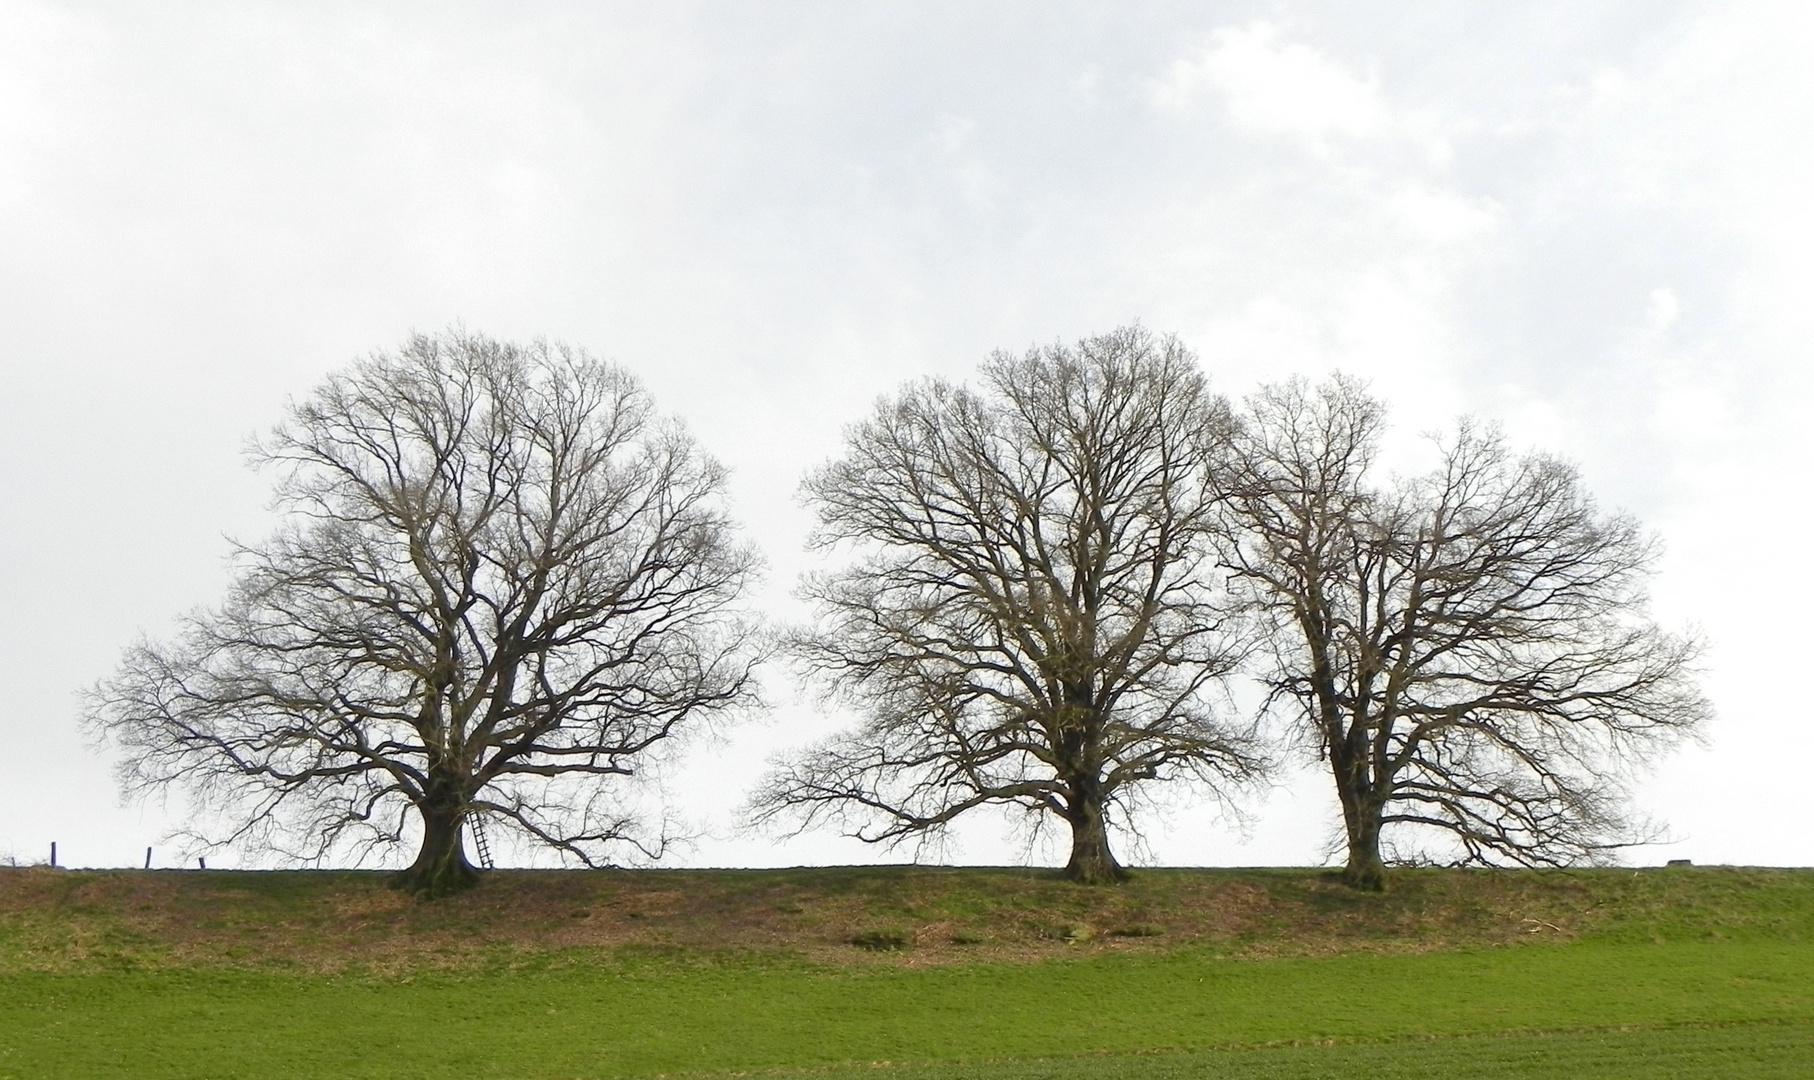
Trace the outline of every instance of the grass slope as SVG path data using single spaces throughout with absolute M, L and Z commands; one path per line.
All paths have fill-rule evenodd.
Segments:
M 1377 1044 L 1342 1044 L 1139 1055 L 1102 1055 L 1076 1059 L 903 1066 L 879 1074 L 887 1080 L 1314 1080 L 1336 1077 L 1362 1077 L 1392 1080 L 1554 1080 L 1560 1076 L 1608 1080 L 1807 1080 L 1814 1057 L 1814 1025 L 1746 1025 L 1733 1027 L 1571 1032 L 1386 1042 Z M 818 1080 L 878 1080 L 875 1066 L 767 1074 L 773 1080 L 789 1077 Z
M 1804 1034 L 1814 1025 L 1814 946 L 1757 944 L 1607 945 L 1252 961 L 1179 957 L 1135 957 L 923 968 L 681 967 L 666 963 L 383 979 L 219 970 L 11 976 L 0 1012 L 0 1076 L 120 1077 L 233 1076 L 258 1077 L 635 1076 L 686 1071 L 742 1070 L 881 1061 L 922 1062 L 1251 1047 L 1308 1042 L 1348 1044 L 1514 1032 L 1589 1032 L 1774 1023 Z
M 1814 1046 L 1814 872 L 1711 869 L 1557 874 L 1414 872 L 1384 897 L 1358 896 L 1302 871 L 1149 871 L 1127 889 L 1082 889 L 1019 871 L 851 870 L 832 871 L 502 876 L 454 904 L 407 904 L 364 875 L 0 872 L 0 1077 L 605 1077 L 808 1068 L 815 1077 L 878 1076 L 869 1063 L 892 1061 L 895 1080 L 971 1077 L 1626 1076 L 1806 1076 Z M 912 944 L 883 954 L 851 947 L 849 938 L 882 925 L 898 927 Z M 1164 932 L 1117 938 L 1112 930 L 1137 926 Z
M 750 871 L 498 871 L 475 891 L 426 905 L 387 888 L 379 872 L 0 871 L 0 972 L 234 965 L 320 972 L 461 969 L 607 952 L 659 950 L 692 956 L 744 951 L 843 964 L 869 959 L 850 942 L 862 933 L 896 937 L 909 947 L 877 958 L 888 963 L 964 963 L 1200 949 L 1235 956 L 1313 955 L 1355 951 L 1413 951 L 1545 941 L 1814 940 L 1814 871 L 1729 868 L 1557 871 L 1402 870 L 1386 895 L 1355 893 L 1320 872 L 1300 870 L 1147 870 L 1122 887 L 1083 888 L 1034 870 L 906 867 L 847 867 Z

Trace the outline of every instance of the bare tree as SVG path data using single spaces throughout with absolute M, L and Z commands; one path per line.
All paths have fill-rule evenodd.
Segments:
M 1600 513 L 1571 466 L 1546 456 L 1513 456 L 1497 433 L 1465 423 L 1440 445 L 1441 463 L 1431 474 L 1377 488 L 1370 478 L 1385 411 L 1354 382 L 1338 377 L 1312 390 L 1299 380 L 1265 388 L 1251 398 L 1226 481 L 1236 525 L 1225 563 L 1271 629 L 1270 703 L 1294 719 L 1333 772 L 1347 836 L 1346 880 L 1362 888 L 1383 888 L 1382 832 L 1399 829 L 1410 839 L 1444 837 L 1460 862 L 1554 864 L 1596 860 L 1632 838 L 1619 779 L 1648 751 L 1692 731 L 1710 712 L 1691 679 L 1696 642 L 1661 632 L 1646 615 L 1645 577 L 1655 549 L 1632 518 Z
M 867 715 L 861 727 L 781 763 L 755 804 L 758 816 L 832 817 L 864 840 L 887 842 L 936 832 L 973 807 L 1004 803 L 1067 822 L 1072 840 L 1067 874 L 1090 883 L 1125 876 L 1110 847 L 1110 829 L 1145 783 L 1192 776 L 1214 785 L 1251 776 L 1258 765 L 1247 740 L 1216 717 L 1207 693 L 1236 661 L 1215 598 L 1212 534 L 1218 522 L 1209 468 L 1229 432 L 1228 406 L 1209 392 L 1191 354 L 1174 340 L 1132 328 L 1015 358 L 999 352 L 983 366 L 981 393 L 935 380 L 907 387 L 849 432 L 844 456 L 809 475 L 804 487 L 819 518 L 818 545 L 854 547 L 858 558 L 841 572 L 808 579 L 802 590 L 822 611 L 822 624 L 792 642 L 809 667 Z
M 675 423 L 662 419 L 632 376 L 560 345 L 514 346 L 457 332 L 413 339 L 395 354 L 378 354 L 327 380 L 253 455 L 277 474 L 276 503 L 288 520 L 270 541 L 238 551 L 239 573 L 224 605 L 190 616 L 174 644 L 141 643 L 92 695 L 89 722 L 123 746 L 122 778 L 130 791 L 178 785 L 228 826 L 217 842 L 282 844 L 303 858 L 421 838 L 418 854 L 399 884 L 436 895 L 477 881 L 462 844 L 465 824 L 482 815 L 590 865 L 615 853 L 658 855 L 666 836 L 648 831 L 608 782 L 635 775 L 667 739 L 749 701 L 752 690 L 750 632 L 732 608 L 755 564 L 720 507 L 724 473 Z

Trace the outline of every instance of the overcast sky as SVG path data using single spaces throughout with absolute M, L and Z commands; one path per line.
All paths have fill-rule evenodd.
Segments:
M 1071 339 L 1136 320 L 1194 346 L 1218 389 L 1236 396 L 1265 379 L 1343 369 L 1372 381 L 1406 440 L 1467 413 L 1503 423 L 1516 444 L 1572 458 L 1605 504 L 1638 514 L 1667 544 L 1654 588 L 1659 618 L 1711 638 L 1705 685 L 1720 714 L 1704 745 L 1668 757 L 1638 794 L 1682 841 L 1632 860 L 1814 864 L 1806 763 L 1814 754 L 1807 699 L 1814 254 L 1814 9 L 1794 3 L 998 3 L 56 5 L 0 0 L 0 856 L 41 859 L 54 839 L 72 865 L 133 864 L 173 823 L 161 807 L 119 807 L 107 760 L 76 728 L 77 691 L 109 673 L 123 646 L 222 594 L 229 535 L 253 540 L 270 528 L 265 481 L 243 466 L 243 444 L 336 367 L 451 323 L 504 338 L 557 337 L 623 363 L 733 469 L 736 509 L 771 565 L 764 605 L 788 616 L 807 522 L 795 485 L 881 393 L 923 373 L 965 377 L 990 350 Z M 737 835 L 733 811 L 757 761 L 840 725 L 774 682 L 775 713 L 686 758 L 671 788 L 706 835 L 687 861 L 728 866 L 896 858 L 821 834 L 781 844 Z M 1287 774 L 1238 821 L 1204 807 L 1150 821 L 1148 858 L 1171 863 L 1295 864 L 1319 861 L 1334 820 L 1325 777 Z M 947 858 L 996 862 L 1043 857 L 985 821 L 964 830 Z

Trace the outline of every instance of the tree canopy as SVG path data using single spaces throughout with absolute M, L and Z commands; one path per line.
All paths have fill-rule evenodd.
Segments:
M 859 727 L 785 760 L 757 798 L 760 815 L 837 820 L 861 839 L 884 842 L 934 833 L 980 805 L 1005 804 L 1066 823 L 1072 836 L 1068 873 L 1084 881 L 1112 880 L 1124 873 L 1110 846 L 1110 826 L 1143 785 L 1190 777 L 1214 789 L 1255 776 L 1260 758 L 1244 730 L 1216 710 L 1214 689 L 1237 661 L 1212 558 L 1219 517 L 1211 471 L 1231 432 L 1227 404 L 1209 391 L 1192 355 L 1178 341 L 1131 328 L 1017 357 L 998 353 L 984 366 L 978 390 L 933 380 L 907 386 L 849 431 L 843 455 L 809 475 L 804 488 L 819 519 L 818 547 L 849 549 L 854 559 L 843 569 L 807 580 L 803 590 L 823 619 L 793 637 L 795 654 L 863 717 Z
M 1357 885 L 1380 886 L 1383 836 L 1396 830 L 1407 854 L 1447 853 L 1458 862 L 1564 864 L 1599 858 L 1636 837 L 1623 815 L 1626 765 L 1698 728 L 1710 711 L 1693 684 L 1697 642 L 1662 632 L 1647 615 L 1645 579 L 1656 549 L 1632 518 L 1600 512 L 1572 466 L 1551 457 L 1513 454 L 1496 431 L 1465 422 L 1439 442 L 1439 463 L 1429 473 L 1381 485 L 1371 476 L 1386 411 L 1356 383 L 1339 377 L 1313 388 L 1300 380 L 1264 387 L 1249 400 L 1225 477 L 1231 515 L 1224 559 L 1244 596 L 1262 616 L 1269 646 L 1256 673 L 1271 691 L 1270 705 L 1293 722 L 1332 771 L 1348 840 L 1346 876 Z
M 1273 745 L 1293 743 L 1327 763 L 1341 809 L 1349 882 L 1377 889 L 1392 858 L 1551 866 L 1596 861 L 1647 835 L 1629 816 L 1625 781 L 1650 754 L 1698 731 L 1712 713 L 1695 684 L 1698 640 L 1661 630 L 1646 609 L 1656 544 L 1630 516 L 1600 510 L 1568 462 L 1512 451 L 1497 430 L 1465 420 L 1435 442 L 1435 467 L 1412 477 L 1377 477 L 1386 408 L 1351 378 L 1264 385 L 1237 411 L 1215 393 L 1187 347 L 1137 327 L 987 360 L 974 386 L 933 379 L 906 384 L 846 432 L 841 452 L 804 478 L 816 549 L 838 563 L 801 583 L 816 616 L 783 639 L 811 683 L 856 716 L 833 738 L 777 757 L 746 806 L 753 821 L 801 829 L 827 822 L 873 844 L 941 836 L 966 814 L 993 806 L 1069 832 L 1068 876 L 1090 883 L 1126 876 L 1114 846 L 1139 828 L 1140 805 L 1159 790 L 1224 799 L 1265 775 Z M 758 564 L 724 510 L 725 471 L 621 369 L 559 344 L 515 345 L 455 330 L 361 360 L 302 400 L 251 456 L 274 480 L 279 530 L 237 550 L 235 579 L 223 603 L 190 615 L 170 640 L 140 642 L 90 695 L 86 722 L 119 746 L 128 790 L 186 790 L 207 843 L 259 845 L 308 860 L 414 844 L 402 886 L 437 895 L 477 881 L 463 838 L 486 821 L 584 865 L 659 857 L 672 836 L 634 784 L 684 736 L 755 705 L 754 668 L 768 650 L 741 604 Z
M 123 748 L 122 778 L 131 789 L 181 786 L 214 826 L 213 842 L 257 840 L 306 858 L 415 839 L 418 854 L 401 882 L 429 894 L 462 887 L 476 877 L 461 840 L 466 824 L 482 817 L 585 863 L 660 852 L 666 833 L 638 815 L 621 789 L 669 739 L 750 703 L 756 649 L 736 605 L 757 564 L 722 508 L 724 471 L 621 370 L 561 345 L 515 345 L 457 332 L 417 337 L 329 379 L 253 452 L 256 462 L 274 474 L 282 526 L 270 539 L 238 549 L 236 578 L 224 603 L 190 616 L 172 642 L 141 642 L 90 698 L 89 722 Z

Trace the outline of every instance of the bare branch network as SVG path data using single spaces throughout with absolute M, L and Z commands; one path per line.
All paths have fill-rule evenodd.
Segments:
M 229 807 L 239 826 L 225 840 L 259 837 L 319 858 L 343 843 L 397 842 L 418 818 L 422 849 L 408 880 L 431 893 L 462 885 L 473 876 L 460 843 L 462 823 L 482 813 L 589 865 L 618 853 L 658 856 L 666 838 L 647 831 L 614 792 L 667 739 L 751 702 L 752 628 L 733 608 L 756 564 L 720 507 L 724 474 L 676 423 L 661 418 L 632 377 L 575 351 L 539 343 L 523 348 L 459 333 L 413 339 L 396 354 L 376 356 L 329 381 L 253 454 L 277 479 L 277 502 L 291 522 L 269 541 L 239 550 L 240 573 L 224 605 L 189 617 L 175 644 L 134 647 L 117 674 L 94 692 L 90 717 L 127 749 L 123 778 L 134 789 L 182 782 L 204 807 Z
M 802 823 L 829 817 L 863 839 L 884 842 L 942 827 L 985 803 L 1009 804 L 1064 820 L 1072 834 L 1070 873 L 1086 881 L 1112 880 L 1123 872 L 1108 846 L 1112 816 L 1138 785 L 1189 777 L 1216 792 L 1257 775 L 1260 756 L 1247 731 L 1216 713 L 1209 690 L 1233 669 L 1240 655 L 1214 575 L 1214 538 L 1219 521 L 1211 474 L 1232 429 L 1226 403 L 1210 394 L 1192 356 L 1178 343 L 1135 328 L 1016 358 L 999 353 L 984 366 L 980 393 L 934 381 L 908 387 L 849 433 L 845 456 L 810 475 L 805 486 L 820 520 L 819 545 L 854 547 L 860 555 L 846 570 L 809 580 L 802 591 L 823 613 L 822 623 L 793 637 L 795 653 L 867 716 L 862 727 L 786 761 L 754 803 L 759 817 L 796 811 Z
M 1252 398 L 1226 477 L 1230 520 L 1224 557 L 1239 594 L 1264 617 L 1270 653 L 1258 673 L 1271 691 L 1271 706 L 1306 733 L 1332 771 L 1348 838 L 1348 875 L 1357 885 L 1379 886 L 1382 834 L 1388 827 L 1446 837 L 1457 861 L 1551 865 L 1595 860 L 1637 837 L 1622 816 L 1624 764 L 1695 730 L 1711 713 L 1691 678 L 1699 643 L 1663 633 L 1647 618 L 1644 580 L 1655 546 L 1628 516 L 1600 514 L 1572 466 L 1545 456 L 1513 456 L 1497 432 L 1465 422 L 1439 445 L 1441 463 L 1429 474 L 1377 488 L 1370 477 L 1385 410 L 1350 380 L 1336 378 L 1313 390 L 1299 380 L 1264 388 Z
M 1133 328 L 985 362 L 975 389 L 935 379 L 907 385 L 849 430 L 841 454 L 805 478 L 818 551 L 845 561 L 801 585 L 819 618 L 784 635 L 786 648 L 828 698 L 854 709 L 860 722 L 828 741 L 779 757 L 748 803 L 750 821 L 788 830 L 828 824 L 876 844 L 936 836 L 980 806 L 1011 807 L 1070 831 L 1069 875 L 1093 883 L 1125 876 L 1112 841 L 1133 832 L 1144 793 L 1168 788 L 1230 801 L 1264 776 L 1278 735 L 1326 761 L 1342 808 L 1350 882 L 1380 888 L 1387 855 L 1544 865 L 1598 860 L 1647 834 L 1628 817 L 1624 779 L 1711 715 L 1694 682 L 1698 642 L 1661 631 L 1647 615 L 1645 585 L 1656 547 L 1631 518 L 1599 511 L 1569 464 L 1511 452 L 1498 432 L 1465 421 L 1441 441 L 1434 471 L 1383 483 L 1372 477 L 1386 411 L 1352 379 L 1264 386 L 1238 410 L 1210 391 L 1194 355 L 1175 339 Z M 437 895 L 477 881 L 461 839 L 470 823 L 490 819 L 581 864 L 659 858 L 672 834 L 641 809 L 634 785 L 679 739 L 754 706 L 759 625 L 738 607 L 758 562 L 723 510 L 724 471 L 622 371 L 560 345 L 516 346 L 457 331 L 414 339 L 326 381 L 252 455 L 274 478 L 285 525 L 267 541 L 242 547 L 227 601 L 190 616 L 170 643 L 140 643 L 90 696 L 87 722 L 122 748 L 128 790 L 187 789 L 217 842 L 264 847 L 311 860 L 417 841 L 404 886 Z M 1231 708 L 1243 680 L 1266 694 L 1255 717 Z

